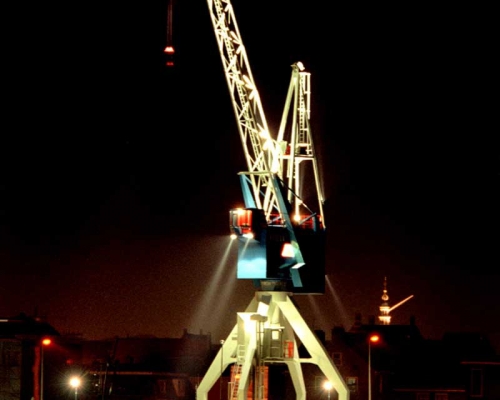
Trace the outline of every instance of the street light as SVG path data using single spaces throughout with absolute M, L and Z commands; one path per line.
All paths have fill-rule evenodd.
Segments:
M 44 347 L 49 346 L 52 342 L 53 341 L 49 338 L 45 338 L 41 340 L 40 359 L 40 400 L 44 400 Z
M 326 391 L 327 389 L 328 395 L 328 400 L 330 400 L 330 394 L 332 387 L 333 389 L 333 384 L 329 381 L 325 381 L 323 385 L 323 387 Z
M 380 336 L 376 334 L 374 334 L 369 337 L 368 346 L 368 400 L 372 400 L 371 375 L 371 343 L 376 343 L 380 340 Z
M 220 400 L 222 400 L 222 387 L 223 381 L 222 379 L 224 368 L 223 369 L 224 364 L 223 351 L 223 346 L 225 342 L 224 340 L 220 340 L 221 348 L 221 362 L 220 381 Z
M 81 380 L 80 378 L 75 376 L 76 377 L 72 377 L 69 382 L 70 386 L 74 388 L 75 392 L 75 400 L 77 400 L 78 394 L 78 389 L 81 384 Z

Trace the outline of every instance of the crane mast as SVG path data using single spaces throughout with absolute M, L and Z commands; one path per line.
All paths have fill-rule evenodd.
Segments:
M 209 391 L 227 367 L 231 366 L 231 378 L 227 398 L 233 400 L 267 400 L 268 369 L 274 365 L 285 365 L 289 369 L 297 400 L 306 400 L 306 386 L 301 366 L 305 363 L 316 365 L 337 392 L 339 400 L 349 400 L 349 389 L 323 345 L 307 325 L 291 300 L 292 294 L 323 294 L 325 283 L 324 269 L 325 231 L 321 185 L 310 125 L 310 76 L 300 61 L 292 65 L 292 74 L 278 133 L 275 138 L 270 132 L 230 0 L 207 0 L 210 15 L 226 79 L 248 170 L 239 172 L 245 208 L 230 210 L 230 230 L 238 242 L 237 279 L 252 279 L 258 290 L 245 311 L 237 313 L 237 322 L 225 341 L 221 339 L 221 348 L 197 388 L 197 400 L 207 400 Z M 313 192 L 318 202 L 316 212 L 306 204 L 305 182 L 314 188 Z M 310 357 L 300 357 L 298 350 L 299 343 L 308 351 Z M 314 173 L 314 182 L 309 182 L 304 176 L 308 169 Z
M 293 206 L 295 220 L 302 220 L 306 215 L 308 219 L 318 216 L 304 202 L 303 184 L 305 173 L 307 169 L 306 164 L 311 164 L 314 180 L 315 192 L 320 221 L 323 229 L 325 228 L 323 207 L 324 199 L 322 192 L 319 170 L 310 124 L 311 74 L 307 72 L 300 61 L 292 65 L 292 74 L 277 140 L 280 149 L 279 156 L 281 163 L 281 170 L 285 175 L 289 188 L 293 188 L 293 192 L 289 190 L 287 199 Z M 288 128 L 289 134 L 285 135 L 290 117 L 291 112 L 291 128 Z

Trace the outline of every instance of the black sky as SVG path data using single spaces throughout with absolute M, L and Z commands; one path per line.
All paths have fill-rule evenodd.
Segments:
M 91 338 L 131 334 L 180 335 L 182 329 L 210 331 L 216 339 L 225 337 L 254 294 L 251 282 L 238 281 L 230 271 L 219 287 L 237 285 L 225 303 L 210 306 L 215 316 L 192 322 L 224 247 L 229 209 L 241 203 L 237 172 L 244 169 L 242 153 L 206 3 L 178 1 L 175 6 L 174 39 L 177 49 L 175 69 L 164 68 L 166 4 L 114 7 L 83 3 L 59 9 L 13 9 L 8 13 L 17 24 L 7 37 L 4 55 L 0 199 L 0 316 L 39 311 L 62 331 L 78 331 Z M 325 210 L 328 233 L 327 272 L 339 302 L 330 293 L 310 301 L 305 295 L 296 300 L 309 324 L 327 331 L 339 323 L 349 328 L 357 311 L 365 318 L 378 313 L 383 280 L 387 275 L 391 305 L 412 294 L 416 297 L 393 312 L 393 323 L 407 323 L 413 314 L 424 336 L 439 337 L 448 330 L 474 330 L 500 337 L 498 232 L 499 172 L 498 124 L 493 120 L 491 28 L 487 10 L 401 6 L 397 9 L 330 5 L 322 2 L 234 1 L 239 24 L 270 127 L 277 129 L 293 63 L 301 60 L 312 73 L 313 97 L 313 127 L 325 181 Z

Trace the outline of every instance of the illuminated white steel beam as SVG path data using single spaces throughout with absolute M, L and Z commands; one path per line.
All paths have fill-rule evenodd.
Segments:
M 197 400 L 208 400 L 208 393 L 217 380 L 221 377 L 223 371 L 232 363 L 240 371 L 239 383 L 232 382 L 232 387 L 237 387 L 237 392 L 230 399 L 246 400 L 251 371 L 258 372 L 258 368 L 252 369 L 253 365 L 261 366 L 282 363 L 288 367 L 296 395 L 296 400 L 305 400 L 307 394 L 302 369 L 302 364 L 316 364 L 328 380 L 333 384 L 333 389 L 337 392 L 339 400 L 349 400 L 349 390 L 344 380 L 323 345 L 307 325 L 291 300 L 291 294 L 287 292 L 256 292 L 246 311 L 238 314 L 237 323 L 227 338 L 204 376 L 197 389 Z M 285 346 L 276 353 L 271 341 L 262 339 L 266 333 L 278 332 L 281 336 L 277 343 L 293 343 L 293 351 L 287 354 Z M 300 358 L 298 353 L 297 338 L 309 352 L 310 358 Z M 265 315 L 259 314 L 259 304 L 264 299 L 270 299 Z M 258 329 L 259 324 L 263 324 L 263 329 Z M 256 396 L 262 394 L 258 392 Z

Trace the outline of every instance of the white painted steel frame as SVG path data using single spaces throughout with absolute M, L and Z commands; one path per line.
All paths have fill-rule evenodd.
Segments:
M 256 366 L 255 360 L 260 359 L 257 364 L 262 365 L 266 364 L 266 359 L 260 357 L 259 352 L 260 343 L 257 326 L 258 321 L 253 318 L 257 315 L 263 317 L 264 329 L 279 329 L 282 333 L 284 340 L 293 342 L 293 357 L 279 357 L 273 358 L 272 363 L 280 362 L 287 365 L 296 394 L 296 400 L 305 400 L 307 395 L 301 364 L 309 363 L 317 365 L 327 380 L 333 384 L 333 388 L 338 394 L 338 400 L 349 400 L 349 390 L 344 380 L 323 345 L 307 325 L 291 300 L 292 293 L 284 292 L 257 292 L 244 313 L 238 313 L 237 322 L 216 356 L 199 385 L 197 389 L 197 400 L 208 400 L 208 393 L 227 367 L 231 364 L 241 367 L 240 379 L 234 399 L 239 400 L 247 400 L 247 395 L 252 367 Z M 259 302 L 264 296 L 271 298 L 266 315 L 259 314 Z M 308 351 L 310 358 L 300 358 L 298 352 L 297 338 Z M 257 395 L 261 393 L 257 390 Z

